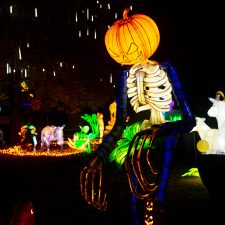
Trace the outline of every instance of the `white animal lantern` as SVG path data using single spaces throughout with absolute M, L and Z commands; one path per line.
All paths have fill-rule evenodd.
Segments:
M 206 142 L 200 142 L 197 144 L 202 146 L 199 148 L 203 148 L 203 150 L 200 150 L 208 154 L 215 154 L 217 150 L 218 147 L 216 141 L 218 134 L 218 129 L 213 129 L 208 126 L 205 122 L 206 118 L 196 117 L 195 116 L 196 121 L 196 125 L 192 130 L 191 132 L 196 131 L 197 131 L 202 141 L 206 141 L 207 143 L 207 145 L 205 146 L 202 145 Z
M 216 138 L 216 142 L 218 147 L 217 152 L 217 153 L 221 153 L 225 154 L 225 97 L 222 91 L 218 91 L 216 94 L 216 99 L 210 98 L 208 99 L 213 103 L 212 107 L 208 110 L 208 115 L 211 117 L 215 117 L 217 121 L 218 127 L 218 134 Z
M 41 149 L 43 150 L 45 148 L 48 150 L 46 151 L 50 151 L 50 146 L 51 142 L 56 141 L 59 146 L 60 146 L 61 150 L 63 150 L 64 139 L 64 135 L 63 130 L 65 126 L 66 125 L 58 126 L 50 125 L 52 126 L 47 126 L 42 129 L 41 134 Z
M 225 100 L 223 92 L 219 91 L 216 94 L 216 98 L 209 98 L 209 99 L 213 104 L 211 108 L 207 111 L 208 116 L 216 118 L 218 126 L 218 129 L 214 129 L 209 127 L 205 122 L 205 118 L 196 117 L 196 125 L 192 130 L 192 131 L 196 131 L 198 132 L 201 139 L 197 146 L 197 148 L 199 143 L 204 143 L 200 141 L 204 141 L 208 143 L 207 147 L 204 147 L 203 150 L 206 154 L 225 154 Z

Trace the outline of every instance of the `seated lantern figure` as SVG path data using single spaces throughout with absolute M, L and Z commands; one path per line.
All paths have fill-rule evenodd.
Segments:
M 106 211 L 108 204 L 108 197 L 105 183 L 104 182 L 104 168 L 107 164 L 109 155 L 113 150 L 121 137 L 126 126 L 127 116 L 127 97 L 131 98 L 130 102 L 134 109 L 137 113 L 143 110 L 150 110 L 150 120 L 145 120 L 142 124 L 141 131 L 137 132 L 130 143 L 129 147 L 124 155 L 125 168 L 127 173 L 130 188 L 133 195 L 144 202 L 145 207 L 143 223 L 147 225 L 153 224 L 155 217 L 155 213 L 156 208 L 160 208 L 159 212 L 163 211 L 165 201 L 166 189 L 169 173 L 171 159 L 176 145 L 177 134 L 187 132 L 191 130 L 195 124 L 195 121 L 182 88 L 177 72 L 170 62 L 158 63 L 154 61 L 147 60 L 154 52 L 157 49 L 159 41 L 159 33 L 156 25 L 152 19 L 144 15 L 138 14 L 128 18 L 127 13 L 129 10 L 125 9 L 123 16 L 124 18 L 114 23 L 107 32 L 105 38 L 106 46 L 109 53 L 115 60 L 123 65 L 133 65 L 130 70 L 124 70 L 119 78 L 117 86 L 116 107 L 116 120 L 112 129 L 99 146 L 89 164 L 82 169 L 80 178 L 81 192 L 86 202 L 91 205 L 102 211 Z M 182 113 L 182 119 L 174 122 L 167 122 L 163 116 L 163 112 L 169 111 L 173 96 Z M 158 152 L 161 156 L 160 165 L 151 156 Z M 117 38 L 114 39 L 115 29 L 118 29 Z M 119 32 L 125 32 L 119 36 Z
M 217 153 L 220 153 L 225 154 L 225 143 L 224 139 L 225 135 L 225 116 L 224 118 L 225 110 L 225 97 L 222 91 L 218 91 L 216 94 L 216 99 L 212 98 L 209 98 L 209 99 L 213 104 L 211 108 L 207 112 L 210 117 L 215 117 L 217 121 L 218 127 L 218 131 L 217 142 L 218 146 Z M 219 99 L 222 97 L 222 100 Z
M 135 136 L 130 144 L 129 148 L 125 157 L 125 165 L 131 190 L 136 197 L 145 201 L 146 207 L 146 213 L 145 218 L 148 222 L 152 217 L 152 213 L 148 210 L 151 205 L 153 200 L 158 199 L 162 208 L 165 201 L 166 187 L 169 174 L 170 163 L 173 152 L 176 146 L 176 138 L 178 133 L 188 132 L 194 126 L 195 122 L 194 118 L 188 105 L 180 83 L 178 77 L 177 73 L 170 63 L 159 64 L 151 61 L 149 63 L 161 70 L 165 71 L 168 77 L 164 78 L 166 81 L 165 90 L 163 91 L 161 85 L 158 92 L 166 93 L 165 98 L 156 93 L 154 99 L 158 98 L 164 104 L 154 105 L 154 101 L 149 101 L 149 94 L 144 101 L 150 102 L 151 106 L 140 104 L 140 102 L 133 104 L 137 110 L 144 109 L 152 109 L 152 107 L 159 108 L 152 114 L 154 118 L 144 122 L 141 131 Z M 121 134 L 125 127 L 126 121 L 126 98 L 124 94 L 127 91 L 126 88 L 127 71 L 124 71 L 121 77 L 118 95 L 117 110 L 117 120 L 111 132 L 105 138 L 96 151 L 98 156 L 92 159 L 89 165 L 82 170 L 81 175 L 81 186 L 82 194 L 88 203 L 103 211 L 107 209 L 107 194 L 105 191 L 103 181 L 104 174 L 102 170 L 104 165 L 107 161 L 109 153 L 113 150 L 112 143 L 113 141 L 116 145 L 115 135 Z M 157 137 L 165 137 L 164 151 L 162 171 L 158 171 L 156 167 L 155 169 L 152 165 L 151 159 L 147 158 L 151 155 L 150 153 L 155 146 L 154 143 Z M 174 95 L 180 106 L 183 114 L 183 119 L 175 122 L 166 122 L 160 112 L 171 110 L 169 106 L 173 97 L 172 96 L 167 87 L 171 85 L 169 89 L 174 91 Z M 140 157 L 144 157 L 145 154 L 147 164 L 149 165 L 149 170 L 145 171 L 142 168 Z M 90 190 L 85 189 L 90 186 L 86 184 L 92 181 L 93 178 L 99 185 L 99 189 L 95 189 L 97 186 Z M 148 181 L 145 176 L 150 173 L 154 176 L 153 181 Z M 147 147 L 143 148 L 146 140 L 149 140 Z M 140 93 L 143 98 L 143 95 L 142 91 L 136 91 Z M 133 84 L 138 86 L 138 82 Z M 100 177 L 98 182 L 96 177 Z M 137 180 L 138 186 L 136 186 L 136 180 Z M 98 193 L 96 196 L 92 193 Z M 163 151 L 159 147 L 159 151 Z M 122 99 L 120 95 L 124 96 Z M 138 145 L 140 148 L 136 149 Z M 143 86 L 141 89 L 144 90 Z
M 87 125 L 82 127 L 83 126 L 79 126 L 80 128 L 80 132 L 75 132 L 73 138 L 73 140 L 70 138 L 69 137 L 67 143 L 71 148 L 79 150 L 83 150 L 89 153 L 92 153 L 91 144 L 97 144 L 101 143 L 102 140 L 104 127 L 103 114 L 98 112 L 97 114 L 91 114 L 93 115 L 86 114 L 82 115 L 81 118 L 88 122 L 90 126 Z M 91 130 L 90 128 L 91 126 Z
M 207 119 L 205 118 L 196 117 L 196 126 L 190 131 L 192 132 L 197 131 L 201 139 L 197 144 L 197 146 L 198 150 L 207 154 L 215 154 L 218 148 L 217 144 L 216 143 L 216 138 L 218 134 L 218 129 L 213 129 L 207 125 L 205 121 Z
M 209 127 L 205 122 L 205 118 L 202 118 L 196 117 L 196 125 L 193 129 L 192 131 L 196 131 L 198 132 L 201 139 L 197 144 L 197 146 L 198 150 L 204 153 L 209 154 L 225 154 L 225 139 L 224 141 L 225 133 L 225 116 L 224 118 L 225 110 L 225 97 L 223 92 L 221 91 L 217 91 L 215 100 L 214 98 L 209 98 L 209 100 L 213 103 L 212 107 L 208 110 L 207 114 L 211 117 L 215 117 L 217 121 L 218 129 Z
M 75 132 L 73 138 L 73 142 L 74 146 L 78 149 L 84 149 L 88 152 L 91 152 L 90 144 L 90 140 L 88 132 L 89 132 L 90 128 L 91 127 L 87 126 L 82 127 L 80 126 L 81 131 L 79 132 Z

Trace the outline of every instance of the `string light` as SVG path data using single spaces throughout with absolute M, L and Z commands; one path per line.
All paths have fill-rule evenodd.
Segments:
M 68 20 L 70 25 L 75 27 L 76 36 L 73 38 L 86 38 L 87 36 L 95 40 L 101 36 L 100 32 L 105 31 L 104 26 L 100 25 L 103 19 L 107 23 L 111 24 L 113 16 L 117 20 L 118 16 L 117 12 L 113 11 L 114 5 L 109 2 L 105 4 L 98 0 L 97 0 L 94 5 L 92 4 L 88 7 L 83 8 L 83 5 L 78 5 L 71 11 L 72 15 L 64 18 L 75 18 L 72 21 Z M 12 55 L 12 56 L 17 58 L 8 59 L 13 63 L 14 68 L 11 68 L 10 63 L 3 62 L 6 66 L 6 74 L 14 73 L 15 76 L 17 71 L 23 71 L 25 77 L 28 76 L 33 77 L 39 71 L 45 72 L 45 68 L 41 68 L 45 65 L 37 64 L 33 64 L 31 70 L 28 71 L 25 59 L 32 56 L 32 52 L 28 52 L 27 50 L 23 52 L 23 47 L 29 48 L 29 51 L 32 51 L 38 47 L 34 45 L 37 43 L 32 40 L 26 40 L 26 42 L 20 41 L 20 45 Z M 46 15 L 42 14 L 46 10 L 40 10 L 42 6 L 35 6 L 32 8 L 29 7 L 23 8 L 23 5 L 15 5 L 19 3 L 14 4 L 8 4 L 8 7 L 6 8 L 6 12 L 11 14 L 11 15 L 15 14 L 15 19 L 20 19 L 21 16 L 24 16 L 25 11 L 27 13 L 26 18 L 27 19 L 34 17 L 36 18 L 40 17 L 38 22 L 41 26 L 42 22 L 43 22 L 49 26 L 52 21 L 58 21 L 58 17 L 54 20 L 55 13 L 47 15 L 47 19 L 45 22 Z M 106 8 L 111 11 L 107 13 L 103 10 L 98 10 L 101 9 Z M 53 77 L 57 73 L 57 69 L 52 71 Z M 4 13 L 5 8 L 2 8 L 2 13 Z M 66 21 L 60 21 L 61 25 Z M 35 68 L 39 65 L 40 67 L 39 69 Z M 18 59 L 22 62 L 17 62 Z M 92 24 L 90 26 L 89 20 Z M 70 8 L 69 10 L 66 12 L 70 12 Z M 68 66 L 64 69 L 69 68 Z M 108 24 L 108 29 L 110 26 Z M 81 35 L 86 33 L 86 35 Z M 70 68 L 73 66 L 71 64 Z M 31 42 L 32 44 L 32 49 L 31 46 Z M 78 13 L 84 14 L 82 15 Z M 51 66 L 54 67 L 54 65 Z
M 10 14 L 14 13 L 13 12 L 13 6 L 11 4 L 10 9 Z
M 75 22 L 78 22 L 78 15 L 76 11 L 75 16 Z
M 9 74 L 10 72 L 10 67 L 8 63 L 6 65 L 6 73 Z
M 37 18 L 38 16 L 38 12 L 36 7 L 34 10 L 35 17 Z
M 41 157 L 45 156 L 46 157 L 63 157 L 75 155 L 83 153 L 82 152 L 82 151 L 74 149 L 65 151 L 59 151 L 55 150 L 47 151 L 27 151 L 19 146 L 14 146 L 7 149 L 5 149 L 0 151 L 0 155 L 11 155 L 19 157 L 24 156 Z M 65 144 L 67 143 L 66 141 Z
M 24 73 L 25 79 L 27 76 L 27 68 L 26 70 L 25 68 Z
M 87 7 L 87 20 L 89 20 L 89 9 Z
M 21 50 L 20 47 L 18 48 L 19 60 L 22 60 Z

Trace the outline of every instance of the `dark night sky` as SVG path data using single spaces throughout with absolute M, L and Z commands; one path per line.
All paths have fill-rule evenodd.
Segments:
M 174 62 L 180 70 L 181 76 L 186 75 L 184 84 L 193 107 L 194 112 L 197 114 L 199 113 L 205 115 L 204 110 L 207 110 L 212 104 L 208 101 L 208 97 L 214 97 L 217 90 L 225 91 L 225 80 L 222 67 L 224 60 L 223 54 L 225 49 L 224 38 L 225 32 L 223 28 L 224 26 L 224 7 L 216 1 L 212 3 L 206 3 L 196 6 L 192 1 L 188 3 L 187 9 L 183 6 L 184 13 L 181 9 L 177 12 L 175 17 L 171 16 L 173 42 L 172 47 L 169 52 Z M 163 35 L 162 38 L 166 38 Z
M 161 37 L 159 46 L 156 52 L 150 59 L 158 61 L 170 60 L 178 71 L 188 98 L 195 114 L 203 116 L 205 115 L 204 111 L 212 104 L 208 102 L 208 97 L 214 97 L 217 90 L 221 90 L 225 92 L 225 74 L 223 69 L 224 59 L 224 42 L 225 38 L 224 23 L 225 11 L 221 1 L 217 0 L 208 2 L 191 0 L 187 1 L 160 1 L 141 0 L 127 1 L 115 0 L 111 2 L 117 7 L 121 9 L 132 3 L 134 9 L 134 13 L 140 13 L 150 16 L 158 25 Z M 93 60 L 98 60 L 97 66 L 100 66 L 103 61 L 105 65 L 109 64 L 110 69 L 114 66 L 119 67 L 110 57 L 107 53 L 104 44 L 103 35 L 95 45 L 90 41 L 86 40 L 82 42 L 71 41 L 68 36 L 73 35 L 69 32 L 64 32 L 64 42 L 60 32 L 56 32 L 50 35 L 55 40 L 50 42 L 52 46 L 48 45 L 48 49 L 54 49 L 56 54 L 63 54 L 67 59 L 75 57 L 77 52 L 89 49 L 89 51 Z M 46 13 L 50 8 L 52 13 L 55 9 L 58 14 L 61 12 L 66 12 L 65 8 L 69 5 L 73 7 L 74 5 L 82 7 L 93 4 L 93 0 L 78 0 L 74 1 L 70 0 L 58 1 L 60 0 L 36 1 L 18 0 L 13 2 L 15 2 L 26 7 L 37 4 L 46 9 Z M 5 32 L 8 26 L 1 20 L 0 23 L 3 27 L 0 32 Z M 37 35 L 34 31 L 34 27 L 30 26 L 30 34 Z M 49 27 L 45 27 L 42 29 L 47 35 Z M 42 36 L 42 43 L 50 37 L 46 36 Z M 58 44 L 59 41 L 62 46 L 57 48 L 53 46 Z M 43 48 L 43 54 L 48 54 L 47 49 Z M 2 53 L 0 48 L 0 58 L 2 59 Z M 105 17 L 99 21 L 105 22 Z M 118 17 L 122 18 L 122 11 Z

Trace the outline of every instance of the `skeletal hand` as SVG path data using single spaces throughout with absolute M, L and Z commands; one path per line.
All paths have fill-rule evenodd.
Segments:
M 80 183 L 81 191 L 82 195 L 87 203 L 92 205 L 99 210 L 104 211 L 106 211 L 107 207 L 107 196 L 105 190 L 104 192 L 103 184 L 102 179 L 103 181 L 103 171 L 102 173 L 104 163 L 102 158 L 98 156 L 97 156 L 91 160 L 88 165 L 84 167 L 80 174 Z
M 131 191 L 137 198 L 142 199 L 150 199 L 157 190 L 159 185 L 158 181 L 159 175 L 160 175 L 158 165 L 155 165 L 153 161 L 156 160 L 156 152 L 157 154 L 157 158 L 160 157 L 161 153 L 160 149 L 154 153 L 154 139 L 162 135 L 163 131 L 160 125 L 153 125 L 150 129 L 142 131 L 135 136 L 129 148 L 126 158 L 125 162 L 125 166 Z

